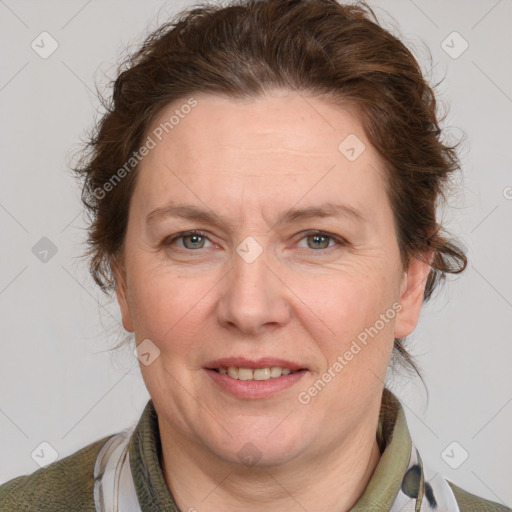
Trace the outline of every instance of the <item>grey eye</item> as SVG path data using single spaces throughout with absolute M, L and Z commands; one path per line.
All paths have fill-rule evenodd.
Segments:
M 327 235 L 319 234 L 313 234 L 308 236 L 304 238 L 307 240 L 308 248 L 313 249 L 324 249 L 330 247 L 330 241 L 333 241 L 332 237 Z
M 184 235 L 180 237 L 183 241 L 184 247 L 188 249 L 199 249 L 203 248 L 207 237 L 197 234 L 190 234 L 188 235 Z

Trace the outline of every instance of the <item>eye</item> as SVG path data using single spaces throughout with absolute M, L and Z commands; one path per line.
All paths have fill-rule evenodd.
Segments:
M 194 231 L 185 232 L 179 233 L 168 238 L 164 241 L 164 245 L 168 246 L 173 244 L 176 242 L 181 240 L 181 244 L 179 243 L 177 244 L 179 248 L 189 250 L 194 250 L 201 249 L 205 248 L 205 244 L 207 241 L 211 243 L 204 232 L 194 230 Z
M 337 237 L 321 231 L 310 231 L 305 234 L 301 239 L 299 243 L 305 240 L 307 245 L 306 244 L 306 248 L 315 250 L 320 249 L 327 249 L 337 244 L 340 245 L 344 245 L 343 241 Z
M 167 238 L 163 241 L 163 245 L 168 246 L 175 244 L 181 249 L 189 251 L 193 251 L 210 247 L 212 243 L 208 238 L 205 232 L 195 230 L 178 233 Z M 346 245 L 346 242 L 340 238 L 325 232 L 314 230 L 305 233 L 299 241 L 299 247 L 315 250 L 315 251 L 328 249 L 336 245 Z M 302 245 L 305 240 L 306 246 Z M 206 245 L 208 242 L 210 246 Z

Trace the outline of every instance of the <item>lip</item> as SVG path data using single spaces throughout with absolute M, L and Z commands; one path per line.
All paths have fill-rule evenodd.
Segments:
M 277 358 L 263 358 L 252 360 L 241 357 L 231 357 L 218 359 L 207 363 L 203 369 L 208 376 L 221 390 L 230 394 L 240 399 L 262 399 L 269 398 L 277 394 L 290 388 L 300 381 L 308 371 L 305 367 L 297 363 Z M 245 381 L 231 378 L 227 375 L 220 374 L 215 369 L 232 366 L 254 369 L 269 367 L 277 367 L 288 368 L 297 373 L 291 373 L 287 375 L 262 381 L 252 380 Z
M 306 367 L 295 362 L 289 361 L 283 359 L 267 357 L 256 359 L 249 359 L 241 357 L 230 357 L 228 358 L 223 358 L 211 361 L 205 364 L 204 368 L 209 370 L 232 366 L 237 367 L 255 369 L 269 367 L 277 367 L 288 368 L 293 371 L 304 369 L 308 369 Z
M 275 378 L 263 381 L 252 380 L 246 381 L 234 379 L 226 375 L 222 375 L 214 370 L 205 368 L 204 371 L 220 389 L 240 399 L 262 399 L 271 397 L 285 390 L 290 388 L 303 378 L 307 372 L 306 370 Z

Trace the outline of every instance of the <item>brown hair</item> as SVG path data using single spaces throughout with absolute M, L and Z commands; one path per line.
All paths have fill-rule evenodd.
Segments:
M 231 98 L 257 97 L 274 88 L 285 88 L 322 97 L 356 109 L 369 140 L 378 151 L 387 168 L 389 197 L 394 212 L 397 235 L 403 265 L 406 269 L 412 256 L 434 254 L 423 298 L 428 300 L 437 284 L 449 273 L 460 273 L 468 263 L 464 253 L 443 231 L 436 219 L 436 208 L 451 175 L 459 166 L 454 146 L 448 146 L 442 140 L 433 90 L 427 83 L 415 58 L 402 42 L 379 25 L 373 11 L 366 5 L 340 5 L 334 0 L 238 0 L 225 7 L 197 7 L 184 12 L 149 35 L 141 47 L 122 64 L 114 84 L 112 101 L 103 102 L 106 110 L 75 169 L 77 176 L 83 180 L 82 199 L 90 215 L 88 251 L 91 275 L 104 292 L 115 289 L 113 266 L 122 259 L 129 205 L 135 181 L 137 166 L 127 170 L 125 164 L 137 153 L 152 122 L 160 111 L 171 102 L 199 93 L 221 94 Z M 409 369 L 417 370 L 401 339 L 395 339 L 394 356 Z M 112 183 L 116 171 L 118 180 Z

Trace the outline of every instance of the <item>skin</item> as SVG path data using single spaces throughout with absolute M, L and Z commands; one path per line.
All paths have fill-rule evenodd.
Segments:
M 382 390 L 395 336 L 404 337 L 413 331 L 419 316 L 429 264 L 413 258 L 408 269 L 402 268 L 391 207 L 385 191 L 384 166 L 355 116 L 317 97 L 304 97 L 288 90 L 275 90 L 263 97 L 244 101 L 206 94 L 194 95 L 199 103 L 143 159 L 131 201 L 122 266 L 116 267 L 117 295 L 124 327 L 135 334 L 137 344 L 148 338 L 161 352 L 149 366 L 141 364 L 141 372 L 158 414 L 165 480 L 181 510 L 272 510 L 345 511 L 351 508 L 364 491 L 380 458 L 376 437 Z M 269 398 L 239 399 L 220 389 L 203 370 L 205 363 L 218 358 L 239 356 L 248 358 L 277 357 L 299 363 L 308 370 L 297 384 Z M 305 406 L 297 400 L 298 393 L 308 390 L 365 329 L 373 325 L 394 304 L 400 304 L 400 312 Z M 355 221 L 346 216 L 307 219 L 276 226 L 278 215 L 292 207 L 320 206 L 327 202 L 348 204 L 367 220 Z M 229 226 L 166 216 L 147 224 L 147 214 L 172 203 L 195 205 L 228 219 Z M 349 134 L 355 134 L 367 148 L 355 161 L 349 161 L 337 148 Z M 262 254 L 250 264 L 237 254 L 236 247 L 250 235 L 261 246 Z M 255 466 L 244 465 L 236 454 L 248 443 L 255 447 L 260 458 Z M 169 236 L 192 229 L 204 231 L 207 239 L 179 238 L 171 242 Z M 169 118 L 186 100 L 164 108 L 152 128 Z M 304 232 L 316 229 L 334 237 L 317 241 Z

